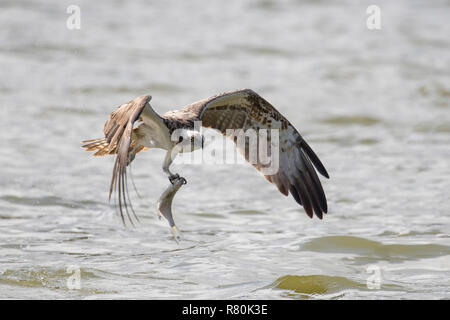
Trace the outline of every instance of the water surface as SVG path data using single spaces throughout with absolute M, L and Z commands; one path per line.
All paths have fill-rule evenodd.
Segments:
M 0 126 L 2 135 L 0 167 L 0 298 L 61 299 L 202 299 L 446 299 L 450 298 L 450 200 L 450 119 L 449 108 L 450 86 L 450 7 L 448 1 L 378 1 L 382 11 L 382 30 L 370 32 L 366 27 L 368 1 L 325 2 L 321 1 L 119 1 L 107 2 L 77 1 L 82 13 L 81 30 L 66 29 L 68 1 L 33 1 L 17 0 L 0 2 Z M 292 122 L 320 156 L 332 179 L 322 181 L 327 195 L 329 212 L 322 221 L 308 218 L 292 198 L 285 198 L 249 165 L 177 165 L 173 168 L 189 181 L 177 195 L 173 210 L 184 239 L 178 244 L 172 240 L 166 221 L 157 220 L 156 201 L 168 184 L 161 168 L 163 151 L 142 152 L 133 164 L 133 175 L 143 200 L 133 195 L 134 205 L 142 221 L 134 228 L 124 228 L 107 200 L 113 158 L 93 158 L 79 147 L 82 139 L 101 137 L 105 118 L 116 106 L 144 93 L 153 95 L 152 106 L 161 113 L 218 93 L 248 86 L 266 98 Z M 80 268 L 80 289 L 70 290 L 67 283 L 75 268 Z

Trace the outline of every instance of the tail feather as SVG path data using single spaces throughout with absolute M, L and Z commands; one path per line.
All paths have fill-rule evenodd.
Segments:
M 81 146 L 87 150 L 85 151 L 90 151 L 99 150 L 93 155 L 96 156 L 103 156 L 109 154 L 115 154 L 116 152 L 116 146 L 110 146 L 110 145 L 105 138 L 98 138 L 100 139 L 96 139 L 81 141 L 85 144 Z
M 115 154 L 117 153 L 117 144 L 111 145 L 108 143 L 106 138 L 97 138 L 99 139 L 94 139 L 82 141 L 83 145 L 81 146 L 86 149 L 86 152 L 98 150 L 92 155 L 97 156 L 101 156 Z M 133 138 L 130 147 L 130 155 L 133 159 L 136 154 L 143 150 L 147 150 L 148 148 L 138 144 L 136 140 L 133 136 Z

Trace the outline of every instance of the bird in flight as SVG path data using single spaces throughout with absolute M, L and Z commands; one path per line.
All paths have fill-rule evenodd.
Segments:
M 111 113 L 104 126 L 104 138 L 83 141 L 86 151 L 95 151 L 94 156 L 116 155 L 109 193 L 110 200 L 113 192 L 117 192 L 121 218 L 125 225 L 124 211 L 132 224 L 130 210 L 137 220 L 128 195 L 127 168 L 138 153 L 144 150 L 155 148 L 163 149 L 167 151 L 162 167 L 174 188 L 170 192 L 169 208 L 174 194 L 187 180 L 170 171 L 170 166 L 177 154 L 196 150 L 202 148 L 204 140 L 201 132 L 196 129 L 195 123 L 200 122 L 202 127 L 215 129 L 233 140 L 239 152 L 249 161 L 249 140 L 244 138 L 244 143 L 237 143 L 236 135 L 230 136 L 228 130 L 269 130 L 278 129 L 278 167 L 276 172 L 264 172 L 265 164 L 257 160 L 250 163 L 262 173 L 267 180 L 275 185 L 281 193 L 287 196 L 291 194 L 297 203 L 303 207 L 307 215 L 312 218 L 314 213 L 320 220 L 327 211 L 327 200 L 316 170 L 324 177 L 329 178 L 327 171 L 317 156 L 291 123 L 266 100 L 250 89 L 243 89 L 224 93 L 192 103 L 178 110 L 168 112 L 159 116 L 150 105 L 151 95 L 138 97 L 120 106 Z M 174 139 L 172 134 L 177 130 L 183 132 Z M 174 223 L 169 209 L 171 228 Z M 266 139 L 271 140 L 272 136 L 267 135 Z M 269 140 L 268 146 L 272 146 Z

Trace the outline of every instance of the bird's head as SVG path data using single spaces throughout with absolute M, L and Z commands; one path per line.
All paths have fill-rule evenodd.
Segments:
M 192 152 L 199 149 L 203 148 L 204 144 L 204 139 L 203 135 L 199 132 L 194 130 L 183 130 L 181 134 L 179 134 L 177 146 L 178 145 L 183 148 L 181 152 Z

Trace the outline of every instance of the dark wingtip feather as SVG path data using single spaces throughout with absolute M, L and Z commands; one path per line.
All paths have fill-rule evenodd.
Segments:
M 301 144 L 301 148 L 304 150 L 315 167 L 321 175 L 329 179 L 329 175 L 327 171 L 322 163 L 318 157 L 314 152 L 310 146 L 302 139 Z
M 301 205 L 304 209 L 309 218 L 313 218 L 313 208 L 308 193 L 306 187 L 301 184 L 302 182 L 295 181 L 293 185 L 292 183 L 289 190 L 291 194 L 294 198 L 297 203 Z
M 302 162 L 306 167 L 303 173 L 304 177 L 308 181 L 311 191 L 314 195 L 318 205 L 323 213 L 327 213 L 327 201 L 325 193 L 318 177 L 308 158 L 305 154 L 303 150 L 299 152 Z
M 305 183 L 307 192 L 311 203 L 313 207 L 315 215 L 320 219 L 324 218 L 323 217 L 323 214 L 319 200 L 319 197 L 317 193 L 317 189 L 316 189 L 312 180 L 311 177 L 307 171 L 305 172 L 300 171 L 300 176 L 303 183 Z
M 302 181 L 294 180 L 295 188 L 297 191 L 303 205 L 303 207 L 308 216 L 311 218 L 313 217 L 313 210 L 311 202 L 309 197 L 308 192 L 305 186 Z
M 291 185 L 289 190 L 291 194 L 294 198 L 297 203 L 301 205 L 302 205 L 301 199 L 300 198 L 298 194 L 299 194 L 294 185 Z

